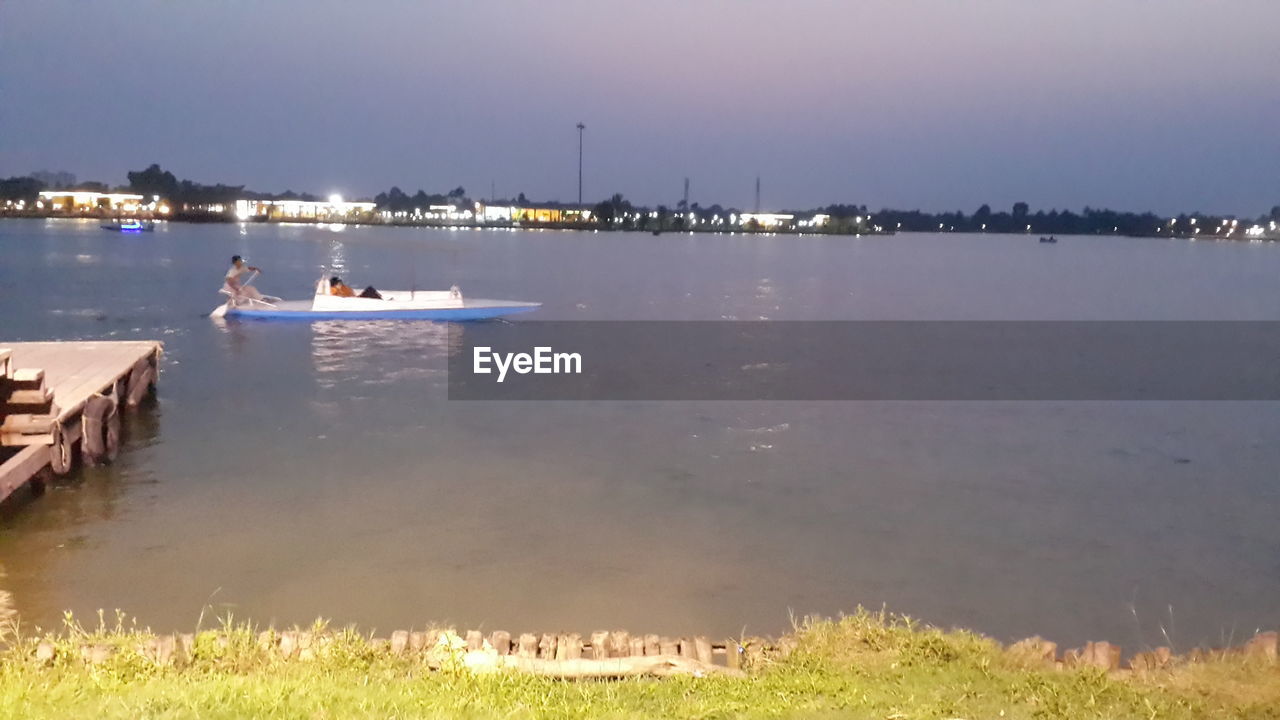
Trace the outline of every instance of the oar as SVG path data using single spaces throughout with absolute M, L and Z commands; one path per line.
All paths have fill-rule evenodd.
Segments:
M 251 273 L 250 278 L 242 284 L 242 287 L 246 287 L 250 285 L 259 274 L 261 274 L 256 270 Z M 281 301 L 281 298 L 264 294 L 260 296 L 265 299 L 270 299 L 277 302 Z M 253 298 L 248 298 L 252 301 L 262 302 L 261 300 L 257 300 Z M 263 303 L 269 305 L 271 303 Z

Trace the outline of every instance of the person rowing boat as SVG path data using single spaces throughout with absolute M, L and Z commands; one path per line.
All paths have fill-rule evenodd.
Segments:
M 258 290 L 241 279 L 243 275 L 249 273 L 262 274 L 261 269 L 247 264 L 239 254 L 231 257 L 231 265 L 225 276 L 226 289 L 233 299 L 245 299 L 262 301 L 264 297 Z

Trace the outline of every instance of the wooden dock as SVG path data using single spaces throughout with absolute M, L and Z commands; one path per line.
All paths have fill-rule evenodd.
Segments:
M 77 457 L 88 466 L 113 461 L 118 450 L 121 408 L 135 408 L 155 387 L 163 344 L 153 341 L 53 342 L 0 343 L 0 503 L 41 473 L 46 468 L 61 476 L 75 468 Z

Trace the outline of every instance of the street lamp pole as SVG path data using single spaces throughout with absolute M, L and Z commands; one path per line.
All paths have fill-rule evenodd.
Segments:
M 578 204 L 581 205 L 583 201 L 583 133 L 585 129 L 585 125 L 580 121 L 576 126 L 579 132 L 579 147 L 578 180 Z

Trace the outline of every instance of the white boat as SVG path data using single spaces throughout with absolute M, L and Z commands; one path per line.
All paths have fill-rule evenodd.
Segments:
M 329 278 L 318 280 L 313 299 L 292 301 L 266 296 L 259 299 L 236 295 L 225 286 L 220 292 L 228 296 L 228 301 L 211 312 L 211 317 L 236 317 L 260 319 L 403 319 L 457 321 L 483 320 L 536 310 L 542 303 L 515 301 L 465 298 L 457 287 L 444 291 L 379 291 L 381 298 L 343 297 L 331 295 Z

